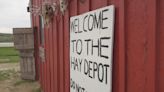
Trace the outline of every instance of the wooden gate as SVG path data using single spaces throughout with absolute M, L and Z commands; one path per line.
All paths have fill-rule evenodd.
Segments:
M 35 80 L 35 66 L 34 51 L 34 44 L 33 29 L 31 28 L 15 28 L 13 29 L 14 39 L 14 45 L 17 50 L 19 50 L 21 60 L 20 61 L 21 75 L 22 79 L 26 79 Z

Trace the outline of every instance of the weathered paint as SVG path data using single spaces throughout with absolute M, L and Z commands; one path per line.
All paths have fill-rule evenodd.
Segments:
M 53 18 L 53 22 L 49 26 L 49 28 L 45 28 L 45 42 L 46 58 L 45 62 L 41 62 L 38 54 L 38 49 L 40 45 L 39 40 L 39 29 L 37 31 L 35 35 L 35 40 L 39 41 L 35 47 L 36 61 L 38 64 L 39 79 L 41 84 L 41 88 L 42 88 L 44 92 L 69 92 L 70 88 L 70 84 L 69 79 L 70 79 L 69 62 L 69 18 L 72 16 L 84 13 L 85 12 L 113 4 L 116 8 L 115 25 L 115 36 L 113 70 L 113 92 L 164 92 L 164 78 L 163 80 L 164 74 L 164 41 L 163 43 L 164 35 L 164 1 L 162 0 L 84 0 L 85 2 L 81 4 L 80 0 L 69 0 L 69 5 L 68 9 L 63 16 L 59 14 Z M 39 26 L 39 20 L 38 16 L 33 17 L 33 26 Z M 41 5 L 44 0 L 33 0 L 33 4 Z M 48 0 L 50 1 L 59 3 L 59 0 Z

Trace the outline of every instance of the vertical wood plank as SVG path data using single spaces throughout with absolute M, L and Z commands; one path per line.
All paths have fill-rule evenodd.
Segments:
M 70 70 L 69 66 L 70 68 L 69 61 L 69 11 L 68 9 L 65 13 L 63 19 L 64 17 L 64 33 L 63 31 L 64 39 L 64 69 L 63 67 L 64 71 L 64 76 L 63 74 L 64 78 L 64 88 L 65 88 L 64 92 L 69 92 L 70 88 L 70 71 L 68 70 Z
M 50 58 L 49 56 L 50 68 L 50 80 L 49 78 L 50 82 L 50 92 L 54 92 L 54 84 L 53 86 L 54 78 L 54 73 L 53 75 L 54 71 L 54 67 L 53 69 L 54 65 L 53 67 L 54 63 L 53 54 L 53 48 L 54 50 L 53 46 L 53 42 L 52 44 L 53 40 L 53 26 L 52 28 L 53 24 L 53 20 L 52 20 L 49 25 L 49 52 Z M 49 2 L 53 3 L 53 0 L 49 0 Z
M 49 92 L 53 92 L 51 90 L 51 49 L 50 49 L 52 41 L 51 43 L 51 24 L 47 24 L 49 25 L 45 25 L 46 30 L 45 28 L 46 34 L 46 38 L 45 38 L 47 43 L 46 43 L 45 47 L 46 45 L 46 62 L 47 76 L 47 84 L 46 82 L 47 86 L 47 90 L 45 91 Z M 46 1 L 51 2 L 50 0 L 46 0 Z
M 58 80 L 59 82 L 58 75 L 59 71 L 58 73 L 59 68 L 58 63 L 59 63 L 58 60 L 58 49 L 59 51 L 58 46 L 58 41 L 57 43 L 58 39 L 58 35 L 57 32 L 58 34 L 57 30 L 58 24 L 57 26 L 57 21 L 56 17 L 54 17 L 53 24 L 53 34 L 52 32 L 53 36 L 53 42 L 52 40 L 53 45 L 53 49 L 54 47 L 53 52 L 54 52 L 53 55 L 53 63 L 54 61 L 53 65 L 53 69 L 54 71 L 53 72 L 54 76 L 54 80 L 53 84 L 54 88 L 54 92 L 59 92 L 58 88 L 59 88 L 58 82 L 59 84 Z
M 146 0 L 143 2 L 144 1 L 132 0 L 127 0 L 127 11 L 126 20 L 129 20 L 126 22 L 127 38 L 127 56 L 127 74 L 126 78 L 127 82 L 127 92 L 155 92 L 155 70 L 156 54 L 155 56 L 156 50 L 156 35 L 156 27 L 155 20 L 156 22 L 155 10 L 156 4 L 155 0 Z M 136 8 L 139 7 L 141 8 Z
M 115 26 L 116 24 L 115 29 L 115 42 L 116 40 L 114 51 L 115 58 L 114 61 L 114 65 L 115 63 L 114 70 L 116 70 L 112 72 L 114 73 L 113 76 L 113 84 L 117 84 L 116 85 L 112 85 L 116 87 L 112 89 L 115 90 L 117 90 L 117 92 L 126 92 L 126 67 L 125 69 L 126 65 L 126 40 L 125 36 L 126 38 L 125 20 L 126 20 L 125 18 L 126 8 L 125 6 L 126 0 L 120 0 L 122 1 L 115 0 L 111 0 L 111 2 L 115 3 Z M 118 89 L 117 87 L 118 85 Z M 118 75 L 115 75 L 116 74 Z
M 157 54 L 156 52 L 157 56 L 157 64 L 156 62 L 157 66 L 156 66 L 157 68 L 157 72 L 156 70 L 157 74 L 156 72 L 157 76 L 156 78 L 157 82 L 156 87 L 156 92 L 164 92 L 164 61 L 163 63 L 164 59 L 164 40 L 163 42 L 164 36 L 164 25 L 163 27 L 164 23 L 164 2 L 163 0 L 159 0 L 155 2 L 157 2 L 157 17 L 156 15 L 157 20 L 156 24 L 157 26 L 157 30 L 156 30 L 157 32 L 157 36 L 156 34 L 157 38 Z
M 63 17 L 60 11 L 59 14 L 57 16 L 57 27 L 58 25 L 57 30 L 58 38 L 57 42 L 58 46 L 58 82 L 59 88 L 58 86 L 59 91 L 58 89 L 59 92 L 64 92 L 64 68 L 63 70 L 64 66 L 64 58 L 63 60 L 64 56 L 63 58 L 64 53 L 62 52 L 64 52 L 63 47 L 63 40 L 64 42 L 63 35 Z M 60 0 L 57 0 L 57 3 L 60 3 Z
M 48 37 L 46 28 L 44 28 L 45 40 L 45 47 L 44 45 L 45 51 L 45 56 L 44 69 L 44 77 L 45 75 L 44 79 L 45 87 L 44 91 L 47 92 L 48 92 L 48 84 L 49 86 L 48 79 L 49 79 L 48 76 L 47 61 L 48 63 L 47 58 L 48 58 L 47 55 L 48 57 L 47 52 L 47 50 L 48 46 L 47 48 L 48 41 L 47 37 Z
M 63 55 L 63 40 L 64 42 L 63 35 L 63 16 L 59 16 L 60 18 L 59 22 L 58 23 L 58 39 L 59 37 L 58 41 L 58 45 L 59 49 L 58 53 L 59 55 L 59 60 L 58 58 L 59 66 L 58 64 L 59 68 L 59 73 L 58 74 L 60 79 L 58 80 L 60 81 L 59 84 L 59 92 L 64 92 L 64 80 L 63 82 L 64 78 L 64 74 L 63 76 L 64 70 L 63 71 L 64 66 L 63 68 L 64 64 L 63 59 L 64 58 Z
M 145 68 L 146 75 L 145 80 L 145 92 L 157 92 L 156 89 L 156 74 L 157 70 L 156 72 L 157 52 L 156 54 L 157 50 L 157 43 L 156 45 L 157 38 L 156 40 L 157 33 L 156 28 L 157 30 L 156 20 L 157 22 L 156 9 L 157 11 L 156 4 L 157 6 L 156 0 L 146 0 L 145 5 L 145 11 L 143 12 L 147 11 L 146 18 L 147 24 L 146 22 L 145 28 L 146 26 L 147 38 L 147 48 L 145 48 L 145 53 L 147 50 L 147 61 L 144 63 L 148 63 L 145 66 L 146 70 Z M 145 44 L 146 46 L 146 43 Z
M 126 38 L 127 44 L 126 42 L 127 50 L 127 77 L 126 75 L 127 83 L 127 92 L 140 92 L 144 91 L 146 74 L 145 73 L 145 64 L 147 60 L 147 54 L 146 50 L 147 46 L 147 34 L 145 29 L 146 23 L 146 13 L 143 13 L 148 11 L 144 11 L 145 9 L 145 7 L 144 7 L 146 4 L 140 1 L 134 0 L 127 0 L 127 12 L 126 19 L 128 19 L 126 23 L 127 33 L 126 32 L 127 36 Z M 141 8 L 136 8 L 139 7 Z
M 50 54 L 50 48 L 51 44 L 50 39 L 51 34 L 50 30 L 49 26 L 50 28 L 50 25 L 46 27 L 47 31 L 46 29 L 47 33 L 47 42 L 48 42 L 47 46 L 46 50 L 47 48 L 47 69 L 48 81 L 47 80 L 48 84 L 48 92 L 51 92 L 51 64 L 50 57 L 51 59 Z
M 50 92 L 50 71 L 49 58 L 49 30 L 47 26 L 45 26 L 45 31 L 44 29 L 45 33 L 45 58 L 46 56 L 45 60 L 45 64 L 44 62 L 45 66 L 45 82 L 46 88 L 45 89 L 46 91 L 44 92 Z
M 126 20 L 125 18 L 126 8 L 125 6 L 126 0 L 108 0 L 108 5 L 114 5 L 115 7 L 115 21 L 114 25 L 115 23 L 114 30 L 114 50 L 113 54 L 114 52 L 113 65 L 113 74 L 112 81 L 113 85 L 112 86 L 113 92 L 126 92 L 126 64 L 125 60 L 126 62 L 126 40 L 125 36 L 126 38 L 125 20 Z
M 50 85 L 51 91 L 49 92 L 53 92 L 53 87 L 54 89 L 53 85 L 53 81 L 54 83 L 53 78 L 54 78 L 53 73 L 53 66 L 54 68 L 53 63 L 53 55 L 52 57 L 53 53 L 53 42 L 52 44 L 53 39 L 52 36 L 53 38 L 52 33 L 52 22 L 49 27 L 49 32 L 50 30 L 49 35 L 50 46 L 49 48 L 50 50 L 49 51 L 50 57 L 50 61 L 49 59 L 50 63 Z
M 59 13 L 56 17 L 57 28 L 56 32 L 57 30 L 57 47 L 58 45 L 57 55 L 58 59 L 57 60 L 58 64 L 57 62 L 58 66 L 58 74 L 57 72 L 58 81 L 57 79 L 58 85 L 57 83 L 58 87 L 58 91 L 60 92 L 64 92 L 63 86 L 64 86 L 63 82 L 64 83 L 63 79 L 64 81 L 63 70 L 63 27 L 62 29 L 63 25 L 63 19 L 61 14 L 59 11 Z M 59 3 L 61 1 L 57 0 L 58 5 Z
M 51 65 L 51 92 L 59 92 L 59 85 L 58 84 L 60 79 L 58 79 L 59 77 L 58 78 L 59 73 L 58 69 L 59 71 L 59 66 L 58 55 L 59 57 L 58 53 L 59 49 L 58 48 L 58 36 L 59 38 L 58 34 L 57 30 L 58 32 L 58 25 L 56 24 L 58 24 L 56 19 L 56 15 L 54 15 L 51 25 L 50 30 L 51 28 L 51 35 L 50 36 L 52 37 L 51 42 L 52 46 L 51 49 L 52 53 L 51 51 L 52 55 L 51 60 L 50 59 Z M 51 0 L 52 4 L 53 3 L 57 2 L 57 0 Z

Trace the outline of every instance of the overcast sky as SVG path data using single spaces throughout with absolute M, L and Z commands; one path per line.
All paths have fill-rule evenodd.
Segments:
M 0 33 L 12 33 L 12 28 L 19 27 L 19 28 L 22 27 L 30 27 L 30 14 L 28 13 L 26 8 L 27 8 L 29 0 L 0 0 Z

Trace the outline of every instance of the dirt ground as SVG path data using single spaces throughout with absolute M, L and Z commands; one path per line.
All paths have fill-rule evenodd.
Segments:
M 3 63 L 5 64 L 0 64 L 0 92 L 41 92 L 39 85 L 36 81 L 22 80 L 20 77 L 20 71 L 19 64 L 17 63 Z
M 1 64 L 0 65 L 0 71 L 5 70 L 13 70 L 13 69 L 17 71 L 20 71 L 19 63 L 3 63 Z

